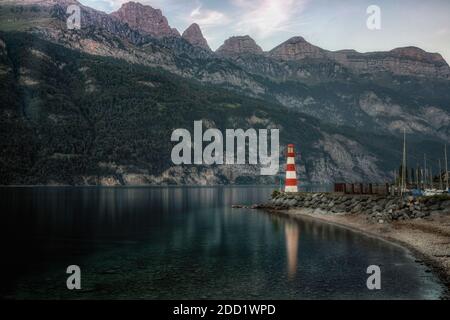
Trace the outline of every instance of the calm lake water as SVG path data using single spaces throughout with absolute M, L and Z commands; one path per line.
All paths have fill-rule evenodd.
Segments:
M 437 279 L 422 265 L 416 262 L 406 249 L 338 227 L 307 219 L 301 220 L 273 216 L 261 211 L 231 208 L 231 204 L 252 204 L 266 201 L 274 187 L 176 187 L 146 188 L 40 187 L 34 188 L 0 188 L 2 297 L 18 299 L 40 298 L 77 299 L 249 299 L 434 299 L 439 298 L 443 290 Z M 366 270 L 369 265 L 380 265 L 382 273 L 382 290 L 371 291 L 366 288 Z M 77 264 L 81 269 L 82 290 L 66 290 L 66 267 Z

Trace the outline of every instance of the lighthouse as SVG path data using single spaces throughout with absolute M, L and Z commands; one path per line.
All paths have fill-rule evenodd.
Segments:
M 288 144 L 287 151 L 286 177 L 285 184 L 285 191 L 286 193 L 291 192 L 298 192 L 296 173 L 295 160 L 294 144 Z

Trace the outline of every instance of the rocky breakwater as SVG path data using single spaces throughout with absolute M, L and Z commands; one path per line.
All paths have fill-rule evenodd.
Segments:
M 426 219 L 435 214 L 450 214 L 450 197 L 446 196 L 424 197 L 415 198 L 411 197 L 404 198 L 396 196 L 366 195 L 348 195 L 336 193 L 297 193 L 293 194 L 287 193 L 274 192 L 270 201 L 264 208 L 274 210 L 301 209 L 307 209 L 310 213 L 331 214 L 361 214 L 366 216 L 368 221 L 379 223 L 388 223 L 395 220 Z

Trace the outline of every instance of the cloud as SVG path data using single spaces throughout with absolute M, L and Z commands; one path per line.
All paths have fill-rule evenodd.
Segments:
M 195 0 L 196 5 L 188 16 L 183 16 L 183 20 L 189 23 L 197 22 L 200 25 L 205 36 L 212 47 L 218 47 L 227 38 L 232 35 L 249 35 L 253 37 L 258 41 L 264 41 L 281 33 L 296 33 L 300 26 L 306 23 L 301 16 L 306 7 L 309 0 L 229 0 L 220 9 L 216 8 L 208 7 L 206 1 Z
M 233 0 L 232 2 L 235 7 L 237 12 L 241 12 L 239 17 L 239 21 L 236 21 L 234 28 L 236 32 L 240 33 L 251 34 L 258 38 L 266 38 L 278 32 L 287 31 L 291 31 L 299 23 L 299 17 L 304 10 L 309 0 Z
M 442 28 L 441 28 L 437 30 L 436 35 L 439 36 L 446 36 L 450 35 L 450 28 L 446 27 Z
M 227 24 L 231 22 L 231 19 L 225 14 L 219 11 L 206 9 L 203 9 L 201 5 L 191 11 L 189 18 L 190 23 L 195 22 L 202 26 L 206 27 L 211 26 L 218 26 Z

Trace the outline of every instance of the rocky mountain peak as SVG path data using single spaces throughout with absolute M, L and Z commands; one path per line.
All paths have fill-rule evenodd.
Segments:
M 303 37 L 299 36 L 296 36 L 291 38 L 284 42 L 287 43 L 291 44 L 302 43 L 307 43 L 307 42 Z
M 203 48 L 207 50 L 211 50 L 208 44 L 206 39 L 205 39 L 201 30 L 198 24 L 194 23 L 193 23 L 183 32 L 182 37 L 190 43 L 195 46 L 197 46 Z
M 122 5 L 120 9 L 110 14 L 111 15 L 128 24 L 132 28 L 144 33 L 157 37 L 180 36 L 179 32 L 175 29 L 171 28 L 166 17 L 162 14 L 161 10 L 152 8 L 151 6 L 141 4 L 137 2 L 127 2 Z
M 325 50 L 313 45 L 308 42 L 301 36 L 291 38 L 273 49 L 268 53 L 271 57 L 283 60 L 301 60 L 307 58 L 321 58 L 325 57 Z
M 250 36 L 246 35 L 247 36 L 235 36 L 230 38 L 226 40 L 222 46 L 218 48 L 216 52 L 221 55 L 226 56 L 230 56 L 242 54 L 262 54 L 263 52 L 260 46 L 256 44 L 256 43 Z
M 436 53 L 430 53 L 416 47 L 410 46 L 411 47 L 407 47 L 397 48 L 392 50 L 389 52 L 399 56 L 400 57 L 407 58 L 413 60 L 426 62 L 431 63 L 446 63 L 442 56 L 440 54 Z

